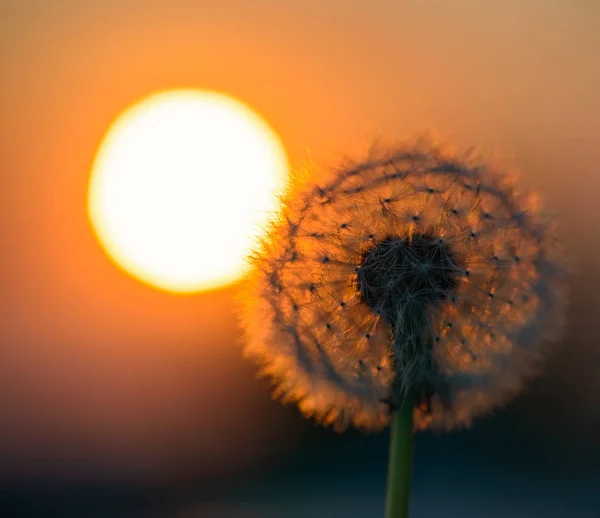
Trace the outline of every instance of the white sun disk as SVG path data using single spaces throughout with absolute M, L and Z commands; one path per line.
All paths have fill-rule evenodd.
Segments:
M 233 282 L 243 274 L 246 256 L 270 215 L 277 207 L 277 197 L 286 181 L 288 169 L 285 152 L 277 135 L 261 118 L 240 102 L 219 93 L 183 90 L 161 93 L 148 98 L 123 113 L 109 130 L 98 152 L 90 181 L 88 209 L 93 226 L 105 249 L 121 267 L 145 282 L 169 291 L 190 292 L 208 289 Z

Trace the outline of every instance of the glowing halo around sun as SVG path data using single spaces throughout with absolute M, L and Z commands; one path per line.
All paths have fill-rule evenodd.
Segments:
M 264 120 L 241 102 L 220 93 L 194 90 L 173 90 L 152 95 L 123 112 L 109 129 L 98 151 L 91 173 L 88 196 L 89 218 L 102 246 L 118 265 L 135 277 L 158 288 L 174 292 L 192 292 L 210 289 L 235 282 L 245 271 L 245 258 L 269 217 L 278 206 L 277 197 L 284 187 L 288 173 L 287 157 L 280 139 Z

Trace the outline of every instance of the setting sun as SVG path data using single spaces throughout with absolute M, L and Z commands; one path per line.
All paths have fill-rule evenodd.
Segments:
M 264 120 L 239 101 L 218 93 L 190 90 L 179 90 L 156 94 L 131 107 L 119 116 L 108 131 L 97 153 L 89 185 L 88 209 L 91 222 L 102 245 L 118 265 L 137 278 L 162 289 L 178 292 L 191 292 L 213 288 L 233 282 L 243 274 L 245 257 L 270 214 L 277 208 L 277 197 L 287 178 L 287 158 L 279 138 Z

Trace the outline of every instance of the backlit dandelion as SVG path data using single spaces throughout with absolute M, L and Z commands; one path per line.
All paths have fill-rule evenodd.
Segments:
M 281 213 L 253 258 L 253 268 L 244 297 L 243 317 L 247 338 L 246 354 L 257 360 L 274 382 L 276 397 L 295 402 L 305 414 L 341 430 L 350 425 L 365 429 L 385 427 L 395 409 L 405 409 L 409 428 L 449 428 L 469 424 L 473 418 L 490 410 L 520 391 L 523 381 L 536 372 L 543 355 L 543 344 L 557 337 L 562 325 L 565 302 L 562 252 L 556 237 L 556 222 L 545 214 L 534 196 L 520 192 L 512 178 L 466 157 L 459 157 L 430 144 L 406 146 L 341 168 L 317 183 L 291 188 Z

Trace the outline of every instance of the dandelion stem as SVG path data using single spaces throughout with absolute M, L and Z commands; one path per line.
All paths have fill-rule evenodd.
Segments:
M 387 488 L 386 501 L 386 518 L 408 518 L 413 448 L 413 405 L 406 402 L 402 407 L 392 412 L 390 423 L 390 441 Z

